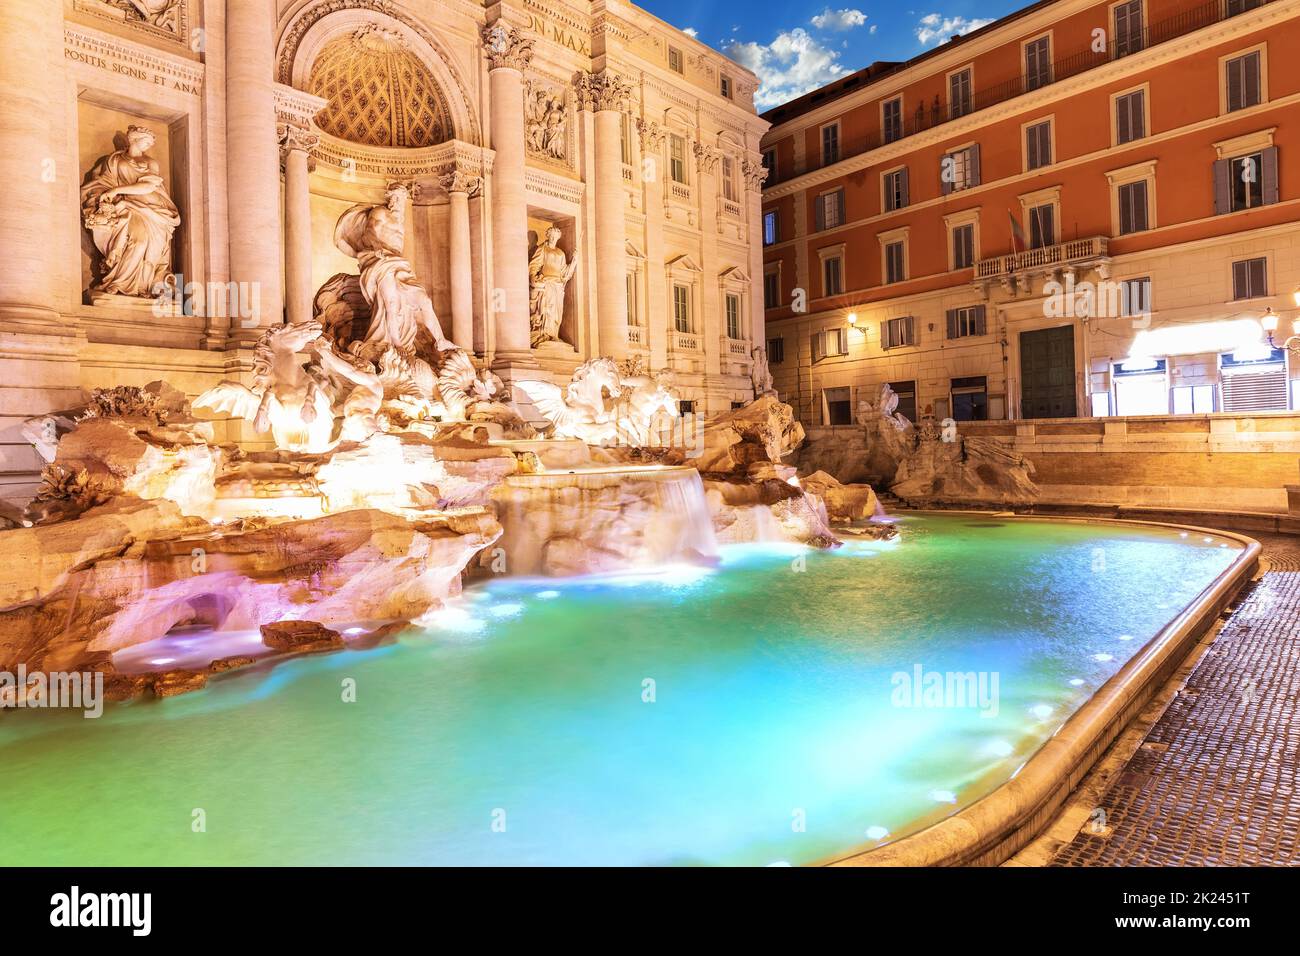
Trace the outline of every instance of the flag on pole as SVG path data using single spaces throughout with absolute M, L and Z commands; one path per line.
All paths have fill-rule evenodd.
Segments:
M 1008 208 L 1008 215 L 1010 223 L 1013 248 L 1013 253 L 1026 249 L 1028 245 L 1025 233 L 1021 225 L 1012 213 Z M 1019 244 L 1019 249 L 1017 249 L 1017 241 Z

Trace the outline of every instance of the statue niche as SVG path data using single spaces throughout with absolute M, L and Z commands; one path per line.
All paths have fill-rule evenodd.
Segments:
M 548 342 L 562 342 L 560 333 L 563 320 L 566 287 L 576 268 L 577 262 L 576 255 L 571 262 L 558 244 L 562 234 L 558 226 L 551 226 L 546 231 L 544 239 L 538 242 L 529 263 L 531 345 L 536 348 Z
M 96 160 L 81 187 L 81 205 L 84 227 L 89 230 L 98 254 L 91 286 L 91 292 L 149 299 L 172 296 L 175 282 L 172 265 L 172 237 L 181 220 L 179 211 L 166 191 L 158 162 L 146 153 L 157 142 L 154 133 L 144 126 L 130 125 L 120 148 Z

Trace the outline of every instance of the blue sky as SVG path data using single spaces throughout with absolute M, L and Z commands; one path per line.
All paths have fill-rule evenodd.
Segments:
M 917 0 L 901 0 L 897 5 L 876 0 L 830 3 L 799 0 L 638 0 L 638 5 L 728 55 L 756 73 L 761 82 L 756 104 L 761 112 L 878 60 L 904 60 L 946 41 L 952 34 L 964 34 L 1027 4 L 1030 0 Z

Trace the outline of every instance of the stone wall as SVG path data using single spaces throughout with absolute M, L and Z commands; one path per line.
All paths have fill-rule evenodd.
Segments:
M 1159 416 L 1150 417 L 966 422 L 959 427 L 963 436 L 993 439 L 1033 463 L 1042 504 L 1088 504 L 1229 511 L 1287 512 L 1286 485 L 1300 482 L 1300 412 L 1247 415 Z M 864 448 L 859 427 L 809 428 L 808 441 L 798 460 L 801 473 L 824 469 L 843 481 L 869 478 L 853 471 L 862 466 L 854 451 Z

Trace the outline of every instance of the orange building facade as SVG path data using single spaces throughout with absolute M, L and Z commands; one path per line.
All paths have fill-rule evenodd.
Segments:
M 903 414 L 959 419 L 1040 418 L 1281 410 L 1300 405 L 1300 367 L 1281 346 L 1300 313 L 1300 0 L 1125 0 L 1047 0 L 901 64 L 878 64 L 764 114 L 773 126 L 764 139 L 764 291 L 768 356 L 776 388 L 808 424 L 847 424 L 885 382 L 895 387 Z

